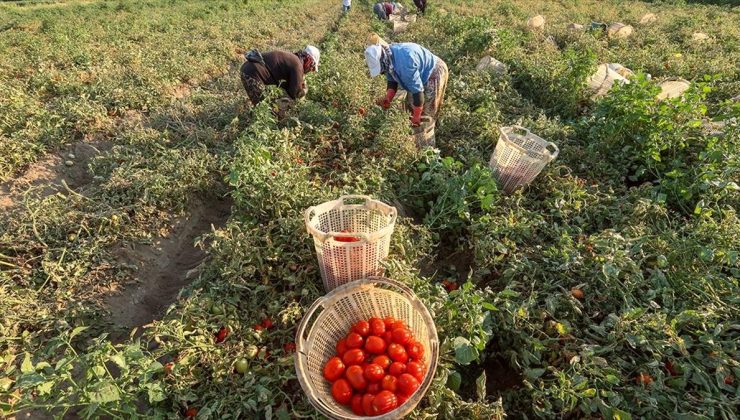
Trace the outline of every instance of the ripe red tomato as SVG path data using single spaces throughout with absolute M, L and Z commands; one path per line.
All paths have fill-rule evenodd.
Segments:
M 370 330 L 371 334 L 377 336 L 382 336 L 384 332 L 385 334 L 386 329 L 385 324 L 382 319 L 376 318 L 370 318 L 369 322 L 370 326 Z
M 386 355 L 379 355 L 374 358 L 372 362 L 382 367 L 384 370 L 389 368 L 392 363 L 391 359 Z
M 404 363 L 408 362 L 408 355 L 406 349 L 401 345 L 396 343 L 392 343 L 387 347 L 387 352 L 391 359 L 396 362 L 400 362 Z
M 345 371 L 345 365 L 339 357 L 332 357 L 326 364 L 323 371 L 324 378 L 331 382 L 335 381 L 343 376 Z
M 363 337 L 365 337 L 369 335 L 370 331 L 370 326 L 368 322 L 364 320 L 361 320 L 354 324 L 352 328 L 353 331 Z
M 366 393 L 369 393 L 374 395 L 381 391 L 382 390 L 380 382 L 376 382 L 374 383 L 369 383 L 366 389 Z
M 398 376 L 406 372 L 406 364 L 399 362 L 393 362 L 390 367 L 389 370 L 389 374 L 393 375 L 394 376 Z
M 413 339 L 412 334 L 408 329 L 404 328 L 397 328 L 399 329 L 394 329 L 392 333 L 393 337 L 393 342 L 398 344 L 405 345 Z
M 411 397 L 406 395 L 400 394 L 396 394 L 398 401 L 398 406 L 400 406 L 404 404 L 404 403 Z
M 335 237 L 334 240 L 340 242 L 348 242 L 348 243 L 361 241 L 360 240 L 360 238 L 354 237 Z M 340 232 L 342 233 L 350 233 L 350 229 L 345 229 Z
M 405 395 L 411 395 L 419 388 L 420 384 L 418 380 L 412 375 L 407 373 L 402 373 L 398 378 L 398 385 L 399 393 Z
M 378 415 L 387 413 L 393 410 L 398 406 L 398 402 L 397 398 L 395 394 L 389 391 L 384 390 L 379 393 L 375 397 L 373 401 L 372 405 Z
M 186 418 L 191 418 L 196 417 L 199 411 L 197 408 L 193 407 L 189 408 L 188 408 L 185 414 Z
M 408 354 L 412 359 L 417 360 L 422 360 L 424 356 L 424 347 L 417 341 L 413 341 L 406 345 L 406 350 Z
M 419 382 L 423 382 L 425 372 L 425 368 L 423 364 L 417 361 L 413 361 L 406 364 L 406 373 L 408 373 L 415 377 Z
M 293 342 L 288 342 L 283 345 L 283 348 L 286 353 L 294 352 L 296 349 L 296 344 Z
M 397 390 L 397 385 L 398 381 L 396 377 L 391 375 L 385 375 L 381 381 L 381 389 L 389 391 L 395 393 Z
M 362 402 L 363 410 L 367 416 L 374 416 L 377 414 L 375 410 L 372 405 L 374 399 L 376 394 L 375 394 L 368 393 L 364 394 L 362 398 Z
M 263 319 L 262 324 L 261 324 L 263 327 L 268 329 L 272 327 L 274 325 L 270 317 Z
M 385 372 L 383 368 L 375 363 L 369 365 L 365 368 L 363 373 L 366 380 L 372 383 L 378 382 L 385 376 Z
M 164 374 L 168 374 L 171 373 L 174 367 L 174 363 L 170 362 L 164 365 Z
M 342 360 L 346 366 L 356 365 L 360 365 L 364 361 L 366 357 L 365 352 L 361 349 L 351 349 L 346 352 L 342 358 Z
M 254 330 L 257 331 L 261 331 L 265 328 L 260 324 L 255 324 L 253 327 Z
M 366 388 L 367 384 L 367 380 L 365 379 L 362 367 L 357 365 L 353 365 L 348 367 L 345 372 L 345 376 L 347 380 L 350 384 L 355 390 L 362 391 Z
M 359 416 L 364 416 L 365 412 L 362 404 L 363 396 L 359 394 L 354 394 L 351 400 L 351 408 L 353 413 Z
M 382 336 L 382 337 L 387 344 L 392 342 L 392 333 L 390 330 L 386 330 L 385 334 L 384 332 Z
M 350 403 L 353 393 L 351 386 L 347 380 L 343 379 L 338 379 L 332 386 L 331 391 L 334 398 L 339 404 L 346 405 Z
M 229 332 L 229 328 L 225 327 L 221 327 L 215 336 L 215 341 L 216 343 L 220 343 L 224 341 L 228 336 L 230 331 Z
M 389 316 L 385 318 L 384 317 L 384 322 L 386 329 L 386 330 L 391 331 L 393 326 L 393 323 L 396 321 L 394 317 Z
M 724 383 L 727 385 L 732 385 L 734 382 L 734 377 L 731 375 L 727 375 L 724 379 Z
M 407 328 L 405 322 L 401 320 L 396 320 L 393 324 L 391 330 L 394 330 L 400 328 Z
M 652 377 L 649 374 L 641 373 L 637 376 L 636 380 L 638 383 L 646 386 L 650 385 L 653 381 Z
M 364 339 L 359 334 L 355 332 L 351 332 L 346 338 L 346 344 L 348 349 L 360 348 L 362 347 L 364 343 Z
M 346 342 L 346 338 L 343 338 L 337 342 L 336 347 L 337 355 L 341 358 L 348 349 Z
M 386 348 L 386 342 L 382 338 L 375 336 L 369 336 L 366 340 L 364 349 L 368 352 L 372 354 L 380 354 L 385 352 Z

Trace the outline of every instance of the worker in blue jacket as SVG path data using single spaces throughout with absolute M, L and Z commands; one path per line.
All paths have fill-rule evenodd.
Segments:
M 425 48 L 415 43 L 395 43 L 388 45 L 370 45 L 365 52 L 365 58 L 372 78 L 384 73 L 387 81 L 387 89 L 386 96 L 378 99 L 378 104 L 387 110 L 400 87 L 407 92 L 407 102 L 412 112 L 411 123 L 414 127 L 420 125 L 422 115 L 428 116 L 436 120 L 444 98 L 449 72 L 445 62 Z

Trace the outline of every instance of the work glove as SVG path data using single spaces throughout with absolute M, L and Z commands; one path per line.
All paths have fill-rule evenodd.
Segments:
M 396 92 L 396 90 L 392 89 L 387 89 L 386 97 L 382 97 L 377 100 L 377 104 L 386 110 L 390 108 L 391 104 L 392 101 L 395 96 Z
M 423 108 L 422 106 L 414 106 L 412 110 L 412 114 L 410 118 L 411 124 L 413 127 L 417 127 L 421 125 L 421 119 Z

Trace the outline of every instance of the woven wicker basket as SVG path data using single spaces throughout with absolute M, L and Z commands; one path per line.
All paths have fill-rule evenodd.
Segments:
M 334 419 L 398 419 L 410 413 L 419 403 L 431 384 L 437 367 L 439 350 L 439 344 L 435 325 L 431 314 L 421 301 L 416 297 L 411 289 L 399 282 L 381 277 L 372 277 L 345 284 L 320 298 L 309 308 L 298 327 L 296 338 L 297 347 L 295 362 L 297 377 L 310 402 L 321 414 Z M 323 367 L 330 358 L 336 355 L 335 345 L 340 339 L 344 338 L 355 322 L 372 317 L 383 318 L 387 316 L 392 316 L 406 323 L 416 339 L 424 346 L 424 352 L 427 365 L 427 372 L 417 391 L 403 404 L 394 410 L 383 415 L 371 417 L 355 415 L 349 407 L 339 405 L 331 396 L 331 384 L 323 378 Z
M 435 123 L 434 119 L 428 116 L 422 116 L 420 127 L 413 127 L 413 135 L 417 148 L 421 149 L 429 147 L 433 147 L 436 145 L 435 136 Z
M 398 211 L 393 207 L 364 195 L 349 195 L 307 209 L 305 213 L 305 224 L 308 231 L 313 237 L 321 274 L 326 291 L 330 291 L 336 287 L 348 282 L 372 276 L 381 275 L 385 272 L 381 262 L 388 256 L 391 236 L 394 229 Z M 359 200 L 360 204 L 350 204 Z M 347 243 L 348 238 L 354 241 Z
M 546 165 L 557 157 L 559 150 L 555 144 L 547 141 L 532 133 L 527 129 L 519 126 L 501 127 L 499 140 L 491 157 L 489 164 L 497 180 L 505 192 L 509 193 L 531 182 L 541 171 Z

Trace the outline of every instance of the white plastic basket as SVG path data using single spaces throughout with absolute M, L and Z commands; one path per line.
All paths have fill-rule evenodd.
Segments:
M 313 237 L 321 274 L 326 291 L 330 291 L 336 287 L 348 282 L 372 276 L 381 275 L 385 272 L 381 262 L 388 256 L 391 237 L 397 217 L 397 210 L 391 206 L 363 195 L 348 195 L 307 209 L 304 216 L 307 230 Z M 355 242 L 344 242 L 341 238 L 356 238 Z M 358 204 L 350 204 L 357 201 L 361 202 Z
M 380 277 L 372 277 L 349 283 L 335 289 L 331 292 L 315 301 L 306 313 L 298 327 L 296 338 L 296 350 L 295 364 L 298 379 L 311 404 L 322 414 L 332 419 L 398 419 L 410 413 L 419 403 L 431 384 L 437 367 L 439 351 L 439 343 L 436 328 L 431 314 L 410 288 L 397 281 Z M 360 320 L 376 317 L 383 319 L 389 315 L 405 322 L 416 340 L 423 345 L 427 370 L 418 390 L 403 404 L 387 414 L 372 417 L 355 415 L 350 408 L 336 403 L 331 394 L 331 385 L 323 376 L 323 367 L 330 358 L 336 355 L 335 344 L 341 339 L 345 337 L 354 323 Z
M 489 163 L 495 177 L 504 191 L 508 193 L 531 182 L 541 171 L 546 165 L 557 157 L 559 150 L 554 143 L 546 141 L 523 127 L 518 126 L 500 127 L 500 137 Z

